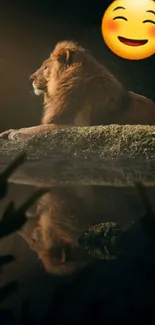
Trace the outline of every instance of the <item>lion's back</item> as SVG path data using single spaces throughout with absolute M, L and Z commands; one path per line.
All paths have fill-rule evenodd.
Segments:
M 129 92 L 131 96 L 131 102 L 129 106 L 130 107 L 124 108 L 124 112 L 120 117 L 117 122 L 119 124 L 125 124 L 134 125 L 138 124 L 145 125 L 154 125 L 155 123 L 155 103 L 150 99 L 146 97 L 133 92 Z

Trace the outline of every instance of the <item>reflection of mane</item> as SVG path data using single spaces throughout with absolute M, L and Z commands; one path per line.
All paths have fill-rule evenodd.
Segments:
M 88 188 L 85 194 L 81 198 L 74 188 L 69 189 L 53 188 L 51 193 L 46 194 L 39 200 L 37 208 L 37 223 L 35 222 L 31 235 L 27 235 L 24 227 L 20 233 L 28 242 L 31 248 L 37 252 L 45 267 L 48 272 L 56 274 L 66 274 L 71 273 L 75 270 L 84 266 L 90 259 L 87 254 L 78 244 L 78 238 L 89 226 L 91 221 L 90 217 L 91 204 L 89 205 L 88 199 L 91 199 L 91 193 Z M 30 228 L 32 225 L 30 217 Z M 80 187 L 79 191 L 83 189 Z
M 34 89 L 41 90 L 44 94 L 44 115 L 42 121 L 43 125 L 52 123 L 61 124 L 81 126 L 93 125 L 118 124 L 155 124 L 155 104 L 150 100 L 144 97 L 125 90 L 121 84 L 104 66 L 100 64 L 85 50 L 74 42 L 65 41 L 57 44 L 50 56 L 32 76 Z

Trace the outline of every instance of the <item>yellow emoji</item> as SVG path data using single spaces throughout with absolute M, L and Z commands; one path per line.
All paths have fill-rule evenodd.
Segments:
M 105 42 L 112 52 L 121 57 L 127 59 L 132 60 L 136 60 L 143 59 L 155 54 L 155 0 L 115 0 L 108 8 L 103 16 L 101 28 L 103 37 Z

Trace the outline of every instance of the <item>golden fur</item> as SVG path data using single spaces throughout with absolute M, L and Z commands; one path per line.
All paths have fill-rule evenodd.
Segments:
M 57 44 L 50 56 L 42 65 L 31 77 L 35 91 L 44 93 L 44 115 L 42 121 L 43 124 L 63 124 L 79 126 L 115 124 L 155 124 L 155 104 L 149 99 L 143 96 L 127 91 L 115 77 L 102 65 L 95 60 L 85 49 L 73 42 L 64 41 Z

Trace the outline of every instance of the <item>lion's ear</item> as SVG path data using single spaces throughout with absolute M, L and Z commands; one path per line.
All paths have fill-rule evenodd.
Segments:
M 64 49 L 60 51 L 58 55 L 58 59 L 60 63 L 69 65 L 72 64 L 72 55 L 71 51 L 67 49 Z

